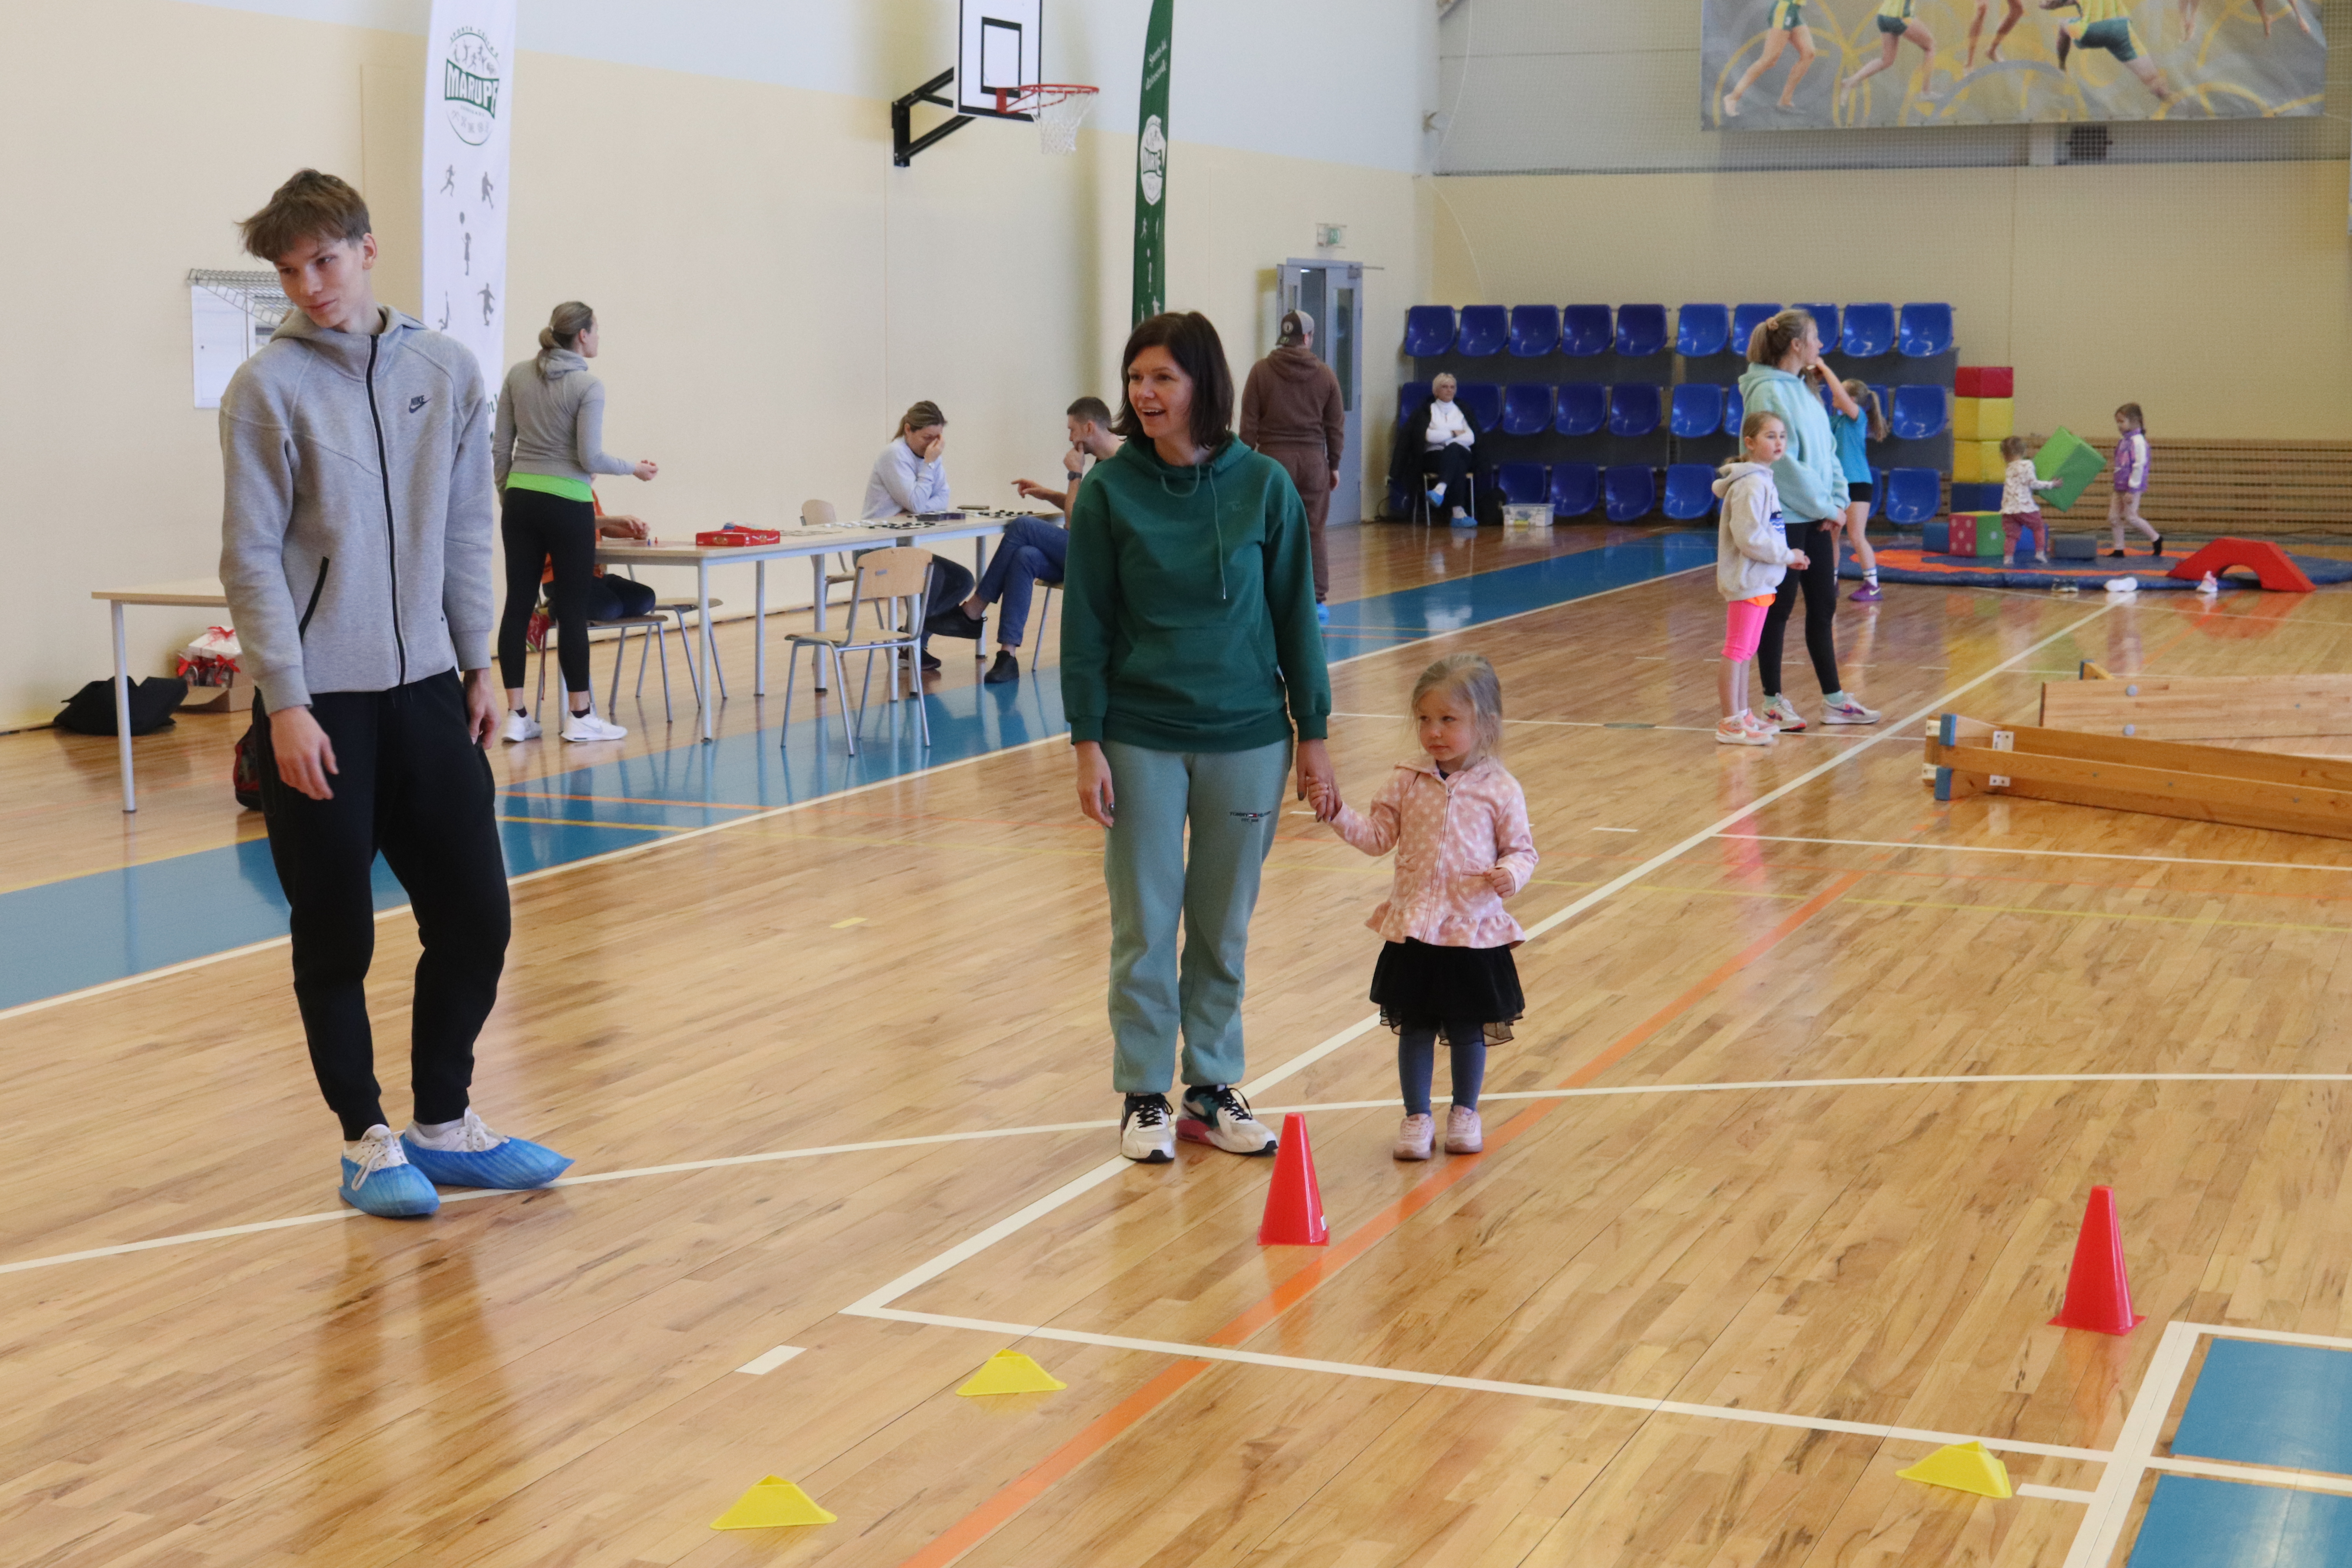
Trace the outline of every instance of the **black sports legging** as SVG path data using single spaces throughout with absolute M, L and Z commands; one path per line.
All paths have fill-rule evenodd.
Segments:
M 510 486 L 504 493 L 502 525 L 507 594 L 498 640 L 498 654 L 506 688 L 520 690 L 526 684 L 528 625 L 539 597 L 543 564 L 551 562 L 554 572 L 548 594 L 556 623 L 560 665 L 568 691 L 582 697 L 591 690 L 586 599 L 593 580 L 597 526 L 593 504 Z
M 1833 637 L 1833 621 L 1838 595 L 1836 529 L 1831 521 L 1808 523 L 1790 521 L 1783 524 L 1788 545 L 1809 555 L 1809 564 L 1801 573 L 1792 569 L 1784 575 L 1764 623 L 1758 647 L 1758 673 L 1766 696 L 1780 696 L 1784 634 L 1801 590 L 1805 601 L 1805 642 L 1823 696 L 1842 690 Z

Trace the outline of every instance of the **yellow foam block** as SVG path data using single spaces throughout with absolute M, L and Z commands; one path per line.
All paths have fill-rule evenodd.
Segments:
M 1957 441 L 1971 441 L 1978 438 L 1978 425 L 1981 400 L 1974 397 L 1955 397 L 1953 405 L 1952 431 Z
M 1996 1499 L 2008 1499 L 2014 1495 L 2004 1464 L 1976 1441 L 1941 1447 L 1912 1467 L 1897 1472 L 1899 1478 Z
M 1962 484 L 1986 482 L 1981 473 L 1980 443 L 1971 440 L 1961 440 L 1955 443 L 1954 452 L 1953 482 Z
M 2000 442 L 1995 439 L 1986 439 L 1974 443 L 1979 450 L 1979 465 L 1980 471 L 1980 482 L 2000 482 L 2005 479 L 2006 462 L 2001 454 Z
M 797 1484 L 771 1475 L 747 1491 L 710 1527 L 716 1530 L 743 1530 L 824 1524 L 836 1521 L 836 1516 L 818 1506 Z
M 1978 406 L 1975 436 L 1977 439 L 1996 441 L 2015 434 L 2015 406 L 2013 398 L 1988 398 L 1977 400 Z
M 1068 1386 L 1052 1376 L 1033 1357 L 1007 1349 L 993 1355 L 974 1376 L 956 1391 L 962 1397 L 1056 1391 Z

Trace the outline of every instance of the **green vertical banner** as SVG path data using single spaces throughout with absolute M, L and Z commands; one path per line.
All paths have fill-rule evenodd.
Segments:
M 1134 247 L 1132 313 L 1135 323 L 1165 310 L 1165 205 L 1168 162 L 1169 87 L 1171 61 L 1172 0 L 1152 0 L 1145 43 L 1139 96 Z

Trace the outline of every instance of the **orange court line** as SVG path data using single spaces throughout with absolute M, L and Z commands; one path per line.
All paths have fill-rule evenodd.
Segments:
M 530 799 L 561 800 L 625 804 L 639 804 L 660 806 L 717 809 L 755 812 L 772 809 L 767 806 L 717 802 L 611 796 L 538 791 L 510 786 L 504 793 Z
M 900 1568 L 945 1568 L 1043 1496 L 1055 1484 L 1162 1405 L 1210 1368 L 1210 1363 L 1186 1361 L 1171 1366 L 902 1563 Z M 1567 1100 L 1536 1100 L 1487 1135 L 1484 1154 L 1454 1158 L 1276 1288 L 1274 1291 L 1209 1336 L 1207 1344 L 1239 1347 L 1454 1186 L 1476 1174 L 1491 1154 L 1526 1133 Z M 1675 1017 L 1745 970 L 1861 881 L 1864 874 L 1849 871 L 1642 1024 L 1570 1075 L 1559 1087 L 1580 1088 L 1664 1027 Z

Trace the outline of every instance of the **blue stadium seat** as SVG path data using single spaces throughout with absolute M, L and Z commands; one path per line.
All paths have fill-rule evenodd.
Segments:
M 1647 465 L 1625 465 L 1608 468 L 1604 477 L 1607 515 L 1612 521 L 1631 522 L 1648 517 L 1657 509 L 1656 471 Z
M 1508 312 L 1507 307 L 1489 305 L 1464 307 L 1460 312 L 1460 323 L 1455 342 L 1455 351 L 1465 357 L 1487 357 L 1502 352 L 1508 335 Z
M 1409 417 L 1432 400 L 1432 384 L 1427 381 L 1410 381 L 1400 384 L 1398 399 L 1400 426 Z
M 1650 435 L 1657 429 L 1662 420 L 1662 387 L 1648 384 L 1622 384 L 1611 386 L 1609 394 L 1609 428 L 1612 435 L 1622 437 L 1637 437 Z
M 1739 436 L 1744 420 L 1744 395 L 1737 385 L 1727 388 L 1724 421 L 1722 427 L 1724 434 L 1735 437 Z
M 1598 383 L 1573 383 L 1561 384 L 1557 390 L 1555 428 L 1559 434 L 1573 437 L 1592 436 L 1602 429 L 1608 418 L 1607 388 Z
M 1812 316 L 1817 324 L 1825 352 L 1835 352 L 1840 345 L 1842 315 L 1839 305 L 1827 303 L 1798 304 L 1797 309 L 1803 310 Z
M 1726 387 L 1710 384 L 1685 384 L 1674 387 L 1672 396 L 1671 430 L 1675 437 L 1690 439 L 1714 436 L 1722 428 Z
M 1848 304 L 1845 310 L 1842 339 L 1843 353 L 1852 358 L 1875 358 L 1885 355 L 1893 346 L 1895 330 L 1895 310 L 1891 303 Z
M 1898 525 L 1921 524 L 1939 515 L 1941 500 L 1940 476 L 1937 470 L 1925 468 L 1898 468 L 1888 471 L 1883 489 L 1885 518 Z
M 1664 352 L 1669 339 L 1666 308 L 1657 304 L 1629 304 L 1619 307 L 1617 315 L 1616 353 L 1622 357 L 1650 357 Z
M 1550 385 L 1543 384 L 1512 384 L 1504 389 L 1500 428 L 1506 434 L 1518 436 L 1541 434 L 1550 426 L 1554 412 L 1554 392 Z
M 1742 356 L 1746 354 L 1748 342 L 1756 328 L 1778 314 L 1782 307 L 1777 304 L 1742 303 L 1734 310 L 1728 351 Z
M 1462 383 L 1457 385 L 1456 403 L 1475 431 L 1482 434 L 1494 430 L 1499 423 L 1502 408 L 1502 389 L 1498 384 L 1488 383 Z
M 1906 440 L 1931 439 L 1942 434 L 1949 427 L 1951 412 L 1948 390 L 1939 384 L 1907 384 L 1895 387 L 1893 401 L 1887 412 L 1894 436 Z
M 1558 348 L 1560 326 L 1559 308 L 1551 305 L 1522 305 L 1510 307 L 1507 352 L 1517 357 L 1539 357 L 1550 354 Z
M 1422 305 L 1410 308 L 1407 312 L 1403 353 L 1412 357 L 1431 357 L 1446 353 L 1453 346 L 1457 330 L 1455 313 L 1452 307 L 1442 305 Z
M 1561 463 L 1554 466 L 1551 470 L 1550 499 L 1556 520 L 1587 515 L 1600 503 L 1601 470 L 1596 465 L 1586 463 Z
M 1693 521 L 1711 516 L 1717 501 L 1712 488 L 1717 476 L 1716 468 L 1704 464 L 1675 464 L 1667 468 L 1663 509 L 1668 517 L 1679 521 Z
M 1541 463 L 1512 462 L 1497 465 L 1494 470 L 1494 482 L 1507 503 L 1514 504 L 1533 504 L 1544 502 L 1549 497 L 1549 477 L 1548 468 Z
M 1609 352 L 1614 342 L 1612 312 L 1607 305 L 1568 305 L 1563 310 L 1560 352 L 1573 357 L 1593 357 Z
M 1914 303 L 1903 305 L 1898 331 L 1898 350 L 1905 357 L 1927 358 L 1948 353 L 1954 347 L 1955 332 L 1952 307 L 1948 303 Z
M 1730 343 L 1730 316 L 1726 305 L 1688 303 L 1682 306 L 1678 313 L 1676 353 L 1686 357 L 1708 357 L 1725 353 Z

